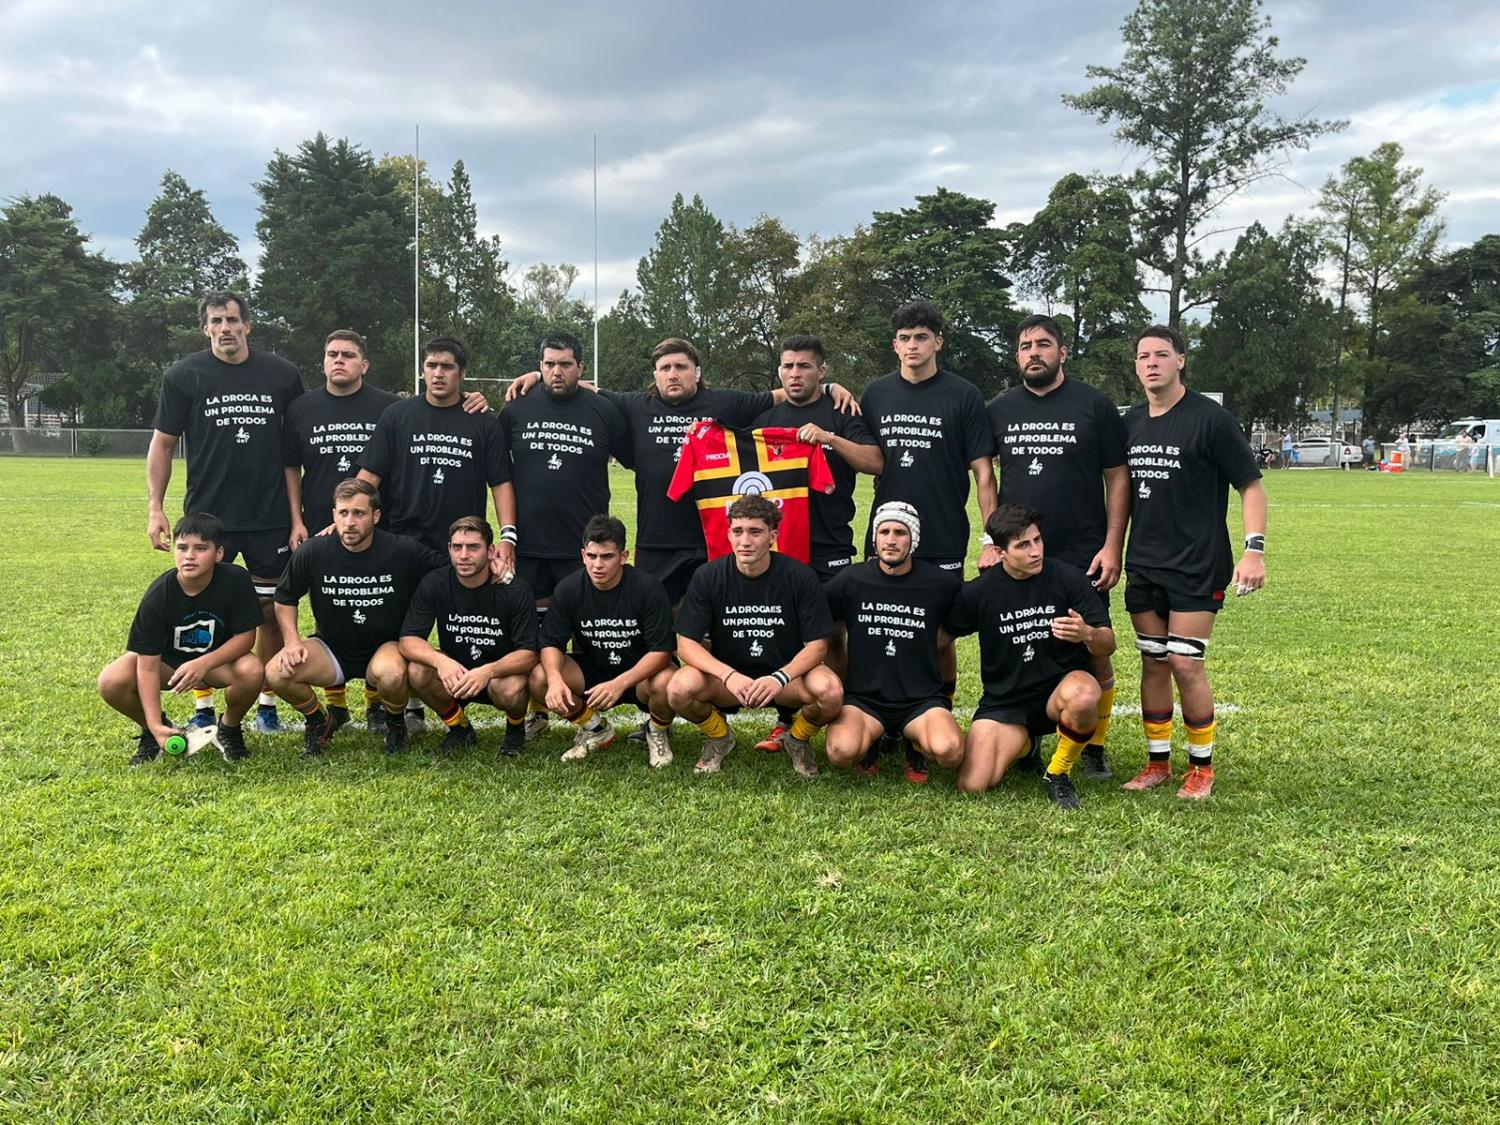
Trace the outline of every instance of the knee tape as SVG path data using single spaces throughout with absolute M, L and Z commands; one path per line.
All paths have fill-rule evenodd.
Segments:
M 1206 651 L 1210 641 L 1206 638 L 1195 638 L 1172 634 L 1167 639 L 1166 647 L 1169 654 L 1187 657 L 1195 660 L 1202 661 L 1206 659 Z
M 1169 638 L 1165 636 L 1160 636 L 1137 634 L 1136 639 L 1136 646 L 1143 656 L 1162 662 L 1167 660 L 1169 651 L 1168 644 Z

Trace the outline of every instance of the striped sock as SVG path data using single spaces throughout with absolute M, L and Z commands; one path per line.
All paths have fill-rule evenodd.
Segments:
M 1094 731 L 1078 732 L 1060 722 L 1057 726 L 1057 744 L 1048 766 L 1047 772 L 1054 776 L 1070 773 L 1081 754 L 1083 749 L 1091 740 Z
M 267 707 L 275 707 L 277 703 L 277 697 L 273 692 L 263 691 L 259 694 L 258 701 L 258 706 Z
M 332 707 L 337 707 L 347 710 L 348 706 L 346 686 L 337 687 L 324 689 L 324 695 L 327 706 Z
M 304 703 L 300 704 L 294 704 L 295 709 L 309 719 L 319 717 L 321 721 L 326 721 L 327 713 L 314 694 Z
M 468 726 L 469 722 L 465 710 L 455 700 L 447 710 L 439 712 L 439 717 L 447 728 L 454 728 Z
M 708 738 L 713 739 L 725 737 L 729 733 L 729 729 L 723 715 L 717 708 L 713 708 L 707 718 L 703 721 L 695 724 L 698 728 Z
M 211 688 L 193 688 L 192 692 L 196 710 L 214 712 L 214 694 Z
M 1195 766 L 1211 768 L 1216 729 L 1216 720 L 1211 712 L 1205 719 L 1191 719 L 1184 715 L 1184 723 L 1187 734 L 1190 763 Z
M 1142 711 L 1143 726 L 1148 747 L 1148 759 L 1153 760 L 1170 760 L 1172 733 L 1172 711 Z
M 822 726 L 814 722 L 806 717 L 805 713 L 799 711 L 794 718 L 789 731 L 791 737 L 800 741 L 809 741 Z
M 664 718 L 659 716 L 652 711 L 649 716 L 649 720 L 652 728 L 659 731 L 664 731 L 669 730 L 673 722 L 673 718 L 670 714 Z

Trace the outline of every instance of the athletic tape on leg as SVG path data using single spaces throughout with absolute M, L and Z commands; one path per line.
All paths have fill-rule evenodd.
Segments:
M 1210 641 L 1206 638 L 1197 638 L 1187 637 L 1171 633 L 1167 639 L 1167 650 L 1172 655 L 1182 656 L 1201 661 L 1206 659 L 1206 651 Z
M 1143 655 L 1159 661 L 1166 661 L 1168 657 L 1168 637 L 1140 634 L 1136 634 L 1136 646 Z

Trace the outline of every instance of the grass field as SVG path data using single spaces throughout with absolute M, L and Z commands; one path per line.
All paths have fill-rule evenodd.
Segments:
M 677 726 L 678 765 L 654 775 L 635 749 L 563 766 L 564 728 L 514 763 L 484 751 L 447 763 L 420 752 L 387 762 L 370 734 L 341 732 L 327 763 L 303 764 L 296 735 L 251 739 L 252 759 L 127 770 L 133 730 L 93 695 L 95 672 L 121 649 L 138 596 L 167 559 L 146 549 L 141 462 L 0 460 L 0 782 L 0 1118 L 9 1121 L 1007 1121 L 1494 1121 L 1500 1114 L 1500 767 L 1496 659 L 1500 654 L 1500 483 L 1477 477 L 1272 473 L 1268 590 L 1226 607 L 1210 655 L 1222 712 L 1215 797 L 1202 807 L 1080 780 L 1084 811 L 1059 816 L 1027 777 L 975 799 L 957 795 L 947 775 L 915 790 L 890 765 L 873 782 L 841 774 L 795 783 L 785 761 L 741 746 L 715 780 L 692 776 L 698 732 Z M 1116 768 L 1132 772 L 1145 757 L 1138 722 L 1122 716 L 1109 737 Z M 1136 699 L 1130 632 L 1117 600 L 1122 704 Z M 978 689 L 970 647 L 959 702 L 972 708 Z

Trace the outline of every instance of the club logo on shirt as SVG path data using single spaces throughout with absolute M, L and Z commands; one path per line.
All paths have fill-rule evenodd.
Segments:
M 237 431 L 235 437 L 236 442 L 241 445 L 247 444 L 251 437 L 248 432 L 241 426 Z
M 772 490 L 773 484 L 767 475 L 758 471 L 752 471 L 741 474 L 735 481 L 732 490 L 733 495 L 737 496 L 756 495 Z
M 481 658 L 482 650 L 478 645 L 471 644 L 470 647 L 471 660 L 476 661 L 476 662 Z
M 206 653 L 212 649 L 217 621 L 213 618 L 205 617 L 185 622 L 174 629 L 173 648 L 179 652 L 190 653 Z
M 611 649 L 608 654 L 607 659 L 610 664 L 615 665 L 621 664 L 622 658 L 618 650 Z
M 1039 476 L 1043 471 L 1043 466 L 1039 459 L 1034 457 L 1028 467 L 1028 473 L 1032 476 Z
M 1139 482 L 1137 493 L 1138 497 L 1142 499 L 1149 499 L 1152 493 L 1150 486 L 1145 480 Z
M 560 470 L 563 465 L 558 455 L 554 452 L 547 461 L 546 465 L 549 470 Z
M 347 472 L 351 469 L 351 464 L 348 459 L 347 455 L 341 455 L 339 460 L 336 465 L 337 470 L 341 472 Z
M 441 466 L 433 472 L 432 482 L 436 484 L 442 484 L 445 479 Z
M 902 454 L 898 462 L 901 467 L 908 468 L 914 466 L 914 458 L 910 449 L 908 448 L 903 450 Z
M 893 639 L 888 639 L 884 649 L 885 654 L 889 656 L 896 656 L 896 648 Z
M 1028 644 L 1023 652 L 1022 657 L 1023 662 L 1028 662 L 1034 659 L 1035 655 L 1035 648 L 1030 644 Z
M 764 651 L 763 647 L 758 639 L 752 641 L 748 649 L 749 653 L 754 657 L 758 657 L 762 655 Z
M 352 620 L 357 624 L 364 624 L 368 617 L 360 610 L 356 608 L 352 615 Z

